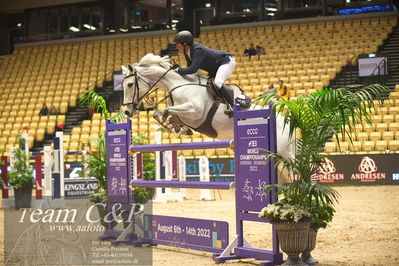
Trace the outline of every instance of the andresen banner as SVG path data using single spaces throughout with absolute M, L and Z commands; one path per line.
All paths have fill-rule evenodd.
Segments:
M 342 184 L 394 184 L 399 185 L 399 154 L 359 154 L 357 155 L 334 155 L 326 158 L 324 167 L 320 169 L 317 178 L 321 183 Z M 221 158 L 217 159 L 210 159 L 210 173 L 212 181 L 233 181 L 234 177 L 234 160 L 227 158 Z M 187 180 L 198 180 L 199 174 L 198 159 L 188 159 L 186 167 Z

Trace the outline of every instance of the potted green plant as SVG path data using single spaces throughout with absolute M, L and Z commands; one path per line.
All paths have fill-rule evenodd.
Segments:
M 107 198 L 107 181 L 106 177 L 107 173 L 106 157 L 107 159 L 106 140 L 105 135 L 101 134 L 97 140 L 97 152 L 89 152 L 90 156 L 85 162 L 90 177 L 95 177 L 99 182 L 99 186 L 95 192 L 90 195 L 90 200 L 94 203 L 104 203 L 102 204 L 96 204 L 101 218 L 106 214 L 107 206 L 106 208 Z M 94 91 L 84 91 L 82 99 L 79 103 L 80 106 L 88 103 L 91 109 L 102 113 L 105 119 L 110 119 L 111 123 L 118 123 L 126 120 L 126 116 L 121 112 L 115 113 L 117 114 L 111 117 L 110 113 L 107 108 L 105 99 L 100 95 Z M 150 192 L 145 188 L 136 188 L 133 193 L 134 203 L 144 204 L 149 200 Z M 134 144 L 143 144 L 144 138 L 140 136 L 132 140 Z
M 311 204 L 309 209 L 313 218 L 313 221 L 310 226 L 308 233 L 308 239 L 306 243 L 306 247 L 302 253 L 301 259 L 309 265 L 313 265 L 319 262 L 311 256 L 311 251 L 315 249 L 316 243 L 316 239 L 318 230 L 322 228 L 326 228 L 331 221 L 334 215 L 335 211 L 333 204 L 325 203 L 317 204 L 316 200 L 312 200 Z
M 279 185 L 267 186 L 266 189 L 278 188 L 277 193 L 284 196 L 274 204 L 269 204 L 259 212 L 259 217 L 270 220 L 277 232 L 281 249 L 287 254 L 287 261 L 282 265 L 307 265 L 301 259 L 299 255 L 306 249 L 309 227 L 313 220 L 309 207 L 303 204 L 304 196 L 308 188 L 307 184 L 303 182 L 295 182 L 287 186 L 280 187 Z
M 25 146 L 25 138 L 20 137 L 18 142 L 19 146 L 15 147 L 12 151 L 11 158 L 11 169 L 9 173 L 9 183 L 13 187 L 14 193 L 15 203 L 15 207 L 18 211 L 21 208 L 31 208 L 31 201 L 33 185 L 33 171 L 32 167 L 29 163 L 29 157 L 26 153 L 24 148 Z
M 324 159 L 327 155 L 324 151 L 325 144 L 333 138 L 339 143 L 338 133 L 352 141 L 355 125 L 361 123 L 372 123 L 371 117 L 374 106 L 374 100 L 383 100 L 389 92 L 388 88 L 381 85 L 375 84 L 367 86 L 356 85 L 335 89 L 326 88 L 320 91 L 316 91 L 294 99 L 287 99 L 275 94 L 263 96 L 261 105 L 266 106 L 272 98 L 275 102 L 273 108 L 276 113 L 283 116 L 286 128 L 291 136 L 296 136 L 295 142 L 296 150 L 295 158 L 284 158 L 278 154 L 265 150 L 264 151 L 269 154 L 269 158 L 274 160 L 276 168 L 287 170 L 291 179 L 291 183 L 270 185 L 265 188 L 268 190 L 275 189 L 280 200 L 306 207 L 312 215 L 313 221 L 311 228 L 317 233 L 318 228 L 324 228 L 332 219 L 335 212 L 334 205 L 338 198 L 338 193 L 330 187 L 317 183 L 313 178 L 322 167 Z M 304 255 L 304 259 L 311 258 L 310 253 Z M 317 261 L 308 261 L 312 264 Z

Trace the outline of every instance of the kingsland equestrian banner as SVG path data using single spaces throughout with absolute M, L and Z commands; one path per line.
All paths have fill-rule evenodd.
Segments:
M 399 185 L 399 154 L 360 154 L 356 155 L 335 155 L 326 157 L 324 163 L 316 177 L 321 183 L 338 184 L 379 184 L 386 185 L 390 184 Z M 211 158 L 209 161 L 210 175 L 211 181 L 234 181 L 234 159 L 226 158 Z M 198 159 L 186 159 L 186 170 L 187 180 L 192 181 L 198 180 L 199 176 L 199 168 Z

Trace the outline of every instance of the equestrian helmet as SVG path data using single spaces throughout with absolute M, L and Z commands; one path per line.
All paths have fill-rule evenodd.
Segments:
M 192 33 L 186 30 L 178 32 L 175 36 L 174 41 L 175 44 L 180 43 L 182 43 L 181 44 L 185 42 L 189 44 L 192 44 L 194 39 Z

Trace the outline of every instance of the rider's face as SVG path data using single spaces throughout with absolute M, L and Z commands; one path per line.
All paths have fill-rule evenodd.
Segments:
M 183 44 L 179 43 L 176 44 L 176 50 L 177 48 L 179 52 L 183 53 L 184 49 L 184 48 Z

